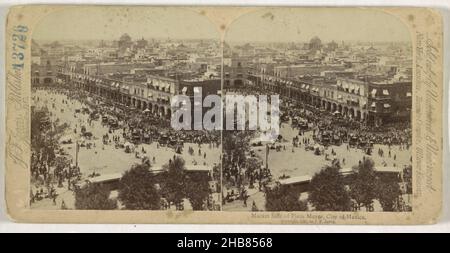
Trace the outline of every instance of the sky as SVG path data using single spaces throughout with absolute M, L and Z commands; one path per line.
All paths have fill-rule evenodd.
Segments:
M 324 42 L 335 41 L 369 41 L 373 42 L 396 41 L 410 41 L 410 36 L 406 27 L 395 17 L 378 10 L 358 8 L 267 8 L 244 14 L 231 23 L 227 28 L 224 40 L 229 43 L 250 42 L 306 42 L 316 35 Z M 128 33 L 133 39 L 144 38 L 199 39 L 220 39 L 219 28 L 206 17 L 189 9 L 178 7 L 156 7 L 146 8 L 141 6 L 129 7 L 122 6 L 82 7 L 78 6 L 56 11 L 43 18 L 33 31 L 33 39 L 40 41 L 67 40 L 116 40 L 124 33 Z
M 374 42 L 395 41 L 407 42 L 411 40 L 409 32 L 402 22 L 395 17 L 378 10 L 371 9 L 347 8 L 278 8 L 276 9 L 267 9 L 245 14 L 236 19 L 229 27 L 225 40 L 231 42 L 255 41 L 264 42 L 308 42 L 312 37 L 317 36 L 323 41 L 370 41 Z
M 124 33 L 128 33 L 133 39 L 144 38 L 198 39 L 216 39 L 220 38 L 215 26 L 205 17 L 190 10 L 182 8 L 159 7 L 145 8 L 139 6 L 126 8 L 126 7 L 109 6 L 97 7 L 90 6 L 88 7 L 71 7 L 58 11 L 53 12 L 42 19 L 33 32 L 33 39 L 50 41 L 57 40 L 116 40 Z

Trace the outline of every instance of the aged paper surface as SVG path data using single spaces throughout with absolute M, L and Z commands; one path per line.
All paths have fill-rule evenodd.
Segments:
M 8 16 L 6 40 L 6 101 L 7 105 L 6 168 L 6 193 L 8 213 L 17 222 L 87 223 L 249 223 L 280 224 L 425 224 L 437 222 L 442 207 L 442 21 L 438 11 L 423 8 L 320 8 L 94 6 L 13 6 Z M 260 124 L 252 128 L 252 121 L 259 123 L 270 115 L 269 129 Z M 240 113 L 239 101 L 245 101 Z M 229 114 L 237 121 L 229 123 Z M 268 98 L 270 105 L 260 104 Z

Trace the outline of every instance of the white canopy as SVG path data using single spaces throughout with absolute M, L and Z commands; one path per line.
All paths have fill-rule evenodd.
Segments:
M 131 142 L 127 142 L 123 145 L 126 147 L 134 147 L 134 144 L 130 143 Z
M 389 104 L 385 103 L 384 106 L 384 108 L 390 108 L 392 106 Z
M 383 95 L 389 95 L 389 91 L 387 89 L 383 89 Z
M 59 141 L 62 142 L 71 140 L 75 140 L 74 139 L 72 135 L 68 135 L 61 137 Z

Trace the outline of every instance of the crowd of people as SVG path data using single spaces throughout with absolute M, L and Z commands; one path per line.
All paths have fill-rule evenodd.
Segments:
M 307 150 L 311 150 L 316 155 L 322 155 L 332 163 L 338 163 L 342 166 L 352 166 L 356 164 L 347 165 L 346 157 L 338 157 L 334 146 L 344 145 L 344 149 L 340 148 L 341 152 L 350 152 L 354 148 L 362 149 L 366 155 L 377 155 L 382 161 L 380 165 L 385 166 L 391 165 L 396 168 L 397 150 L 409 150 L 412 143 L 412 135 L 410 122 L 406 121 L 384 124 L 380 126 L 376 126 L 365 121 L 358 120 L 338 114 L 329 112 L 310 105 L 297 102 L 286 98 L 280 98 L 281 102 L 280 106 L 281 124 L 287 124 L 299 132 L 290 140 L 286 140 L 280 135 L 276 143 L 266 144 L 268 149 L 273 149 L 277 152 L 286 152 L 286 141 L 292 141 L 292 148 L 287 151 L 295 153 L 296 148 L 303 147 Z M 290 176 L 284 174 L 278 178 L 272 178 L 271 168 L 262 165 L 265 158 L 262 153 L 258 158 L 254 154 L 250 142 L 258 133 L 258 131 L 248 131 L 244 133 L 238 133 L 232 132 L 224 139 L 223 174 L 225 190 L 223 204 L 237 200 L 242 200 L 247 207 L 248 189 L 254 188 L 263 193 L 267 190 L 270 183 Z M 247 88 L 228 90 L 231 94 L 254 95 L 266 93 L 270 95 L 275 93 Z M 227 141 L 236 141 L 242 155 L 236 154 L 235 146 L 226 144 Z M 246 160 L 255 158 L 260 160 L 256 169 Z M 385 158 L 389 158 L 390 163 L 385 162 Z M 393 146 L 397 147 L 391 150 Z M 412 156 L 409 161 L 412 162 Z M 252 210 L 256 208 L 252 206 Z
M 47 95 L 43 96 L 33 95 L 35 111 L 45 111 L 46 124 L 53 127 L 44 127 L 35 133 L 48 143 L 35 144 L 36 149 L 31 151 L 33 163 L 31 167 L 32 181 L 33 186 L 30 192 L 30 202 L 35 203 L 46 198 L 53 199 L 54 205 L 59 192 L 63 189 L 73 191 L 78 187 L 82 177 L 79 166 L 76 165 L 75 157 L 69 156 L 66 149 L 62 149 L 62 144 L 74 143 L 76 139 L 76 149 L 82 148 L 91 149 L 95 154 L 108 145 L 112 145 L 118 148 L 123 148 L 127 153 L 127 147 L 133 147 L 128 150 L 136 154 L 136 158 L 147 158 L 154 164 L 158 158 L 154 153 L 150 158 L 146 156 L 147 151 L 142 144 L 155 144 L 158 149 L 162 147 L 173 148 L 176 153 L 181 153 L 184 143 L 194 144 L 195 150 L 190 144 L 188 153 L 192 155 L 198 155 L 205 160 L 207 155 L 206 150 L 202 150 L 202 145 L 206 144 L 210 148 L 217 148 L 220 144 L 220 133 L 207 131 L 176 131 L 169 128 L 170 120 L 129 107 L 112 102 L 108 99 L 88 93 L 82 90 L 65 87 L 33 87 L 35 95 L 37 89 L 44 89 Z M 74 117 L 69 123 L 65 122 L 64 127 L 57 133 L 50 135 L 49 131 L 53 131 L 61 120 L 58 116 L 60 112 L 68 115 L 63 117 Z M 83 175 L 83 178 L 101 175 L 94 172 L 92 175 Z M 61 208 L 67 208 L 63 198 Z M 76 136 L 80 137 L 65 140 L 67 136 L 71 137 Z M 197 158 L 193 158 L 193 163 L 197 166 Z M 98 137 L 102 142 L 96 144 Z M 96 129 L 95 133 L 89 132 Z

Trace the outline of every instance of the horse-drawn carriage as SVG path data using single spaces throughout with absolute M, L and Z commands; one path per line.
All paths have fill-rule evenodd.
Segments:
M 330 145 L 331 141 L 331 134 L 328 132 L 323 132 L 320 136 L 320 137 L 319 141 L 321 145 L 326 146 Z
M 118 121 L 116 119 L 110 118 L 108 121 L 109 126 L 112 128 L 114 128 L 114 129 L 119 127 Z
M 90 132 L 85 131 L 84 133 L 83 131 L 81 135 L 85 138 L 88 139 L 91 139 L 93 135 L 92 132 Z
M 97 111 L 92 111 L 94 112 L 91 112 L 89 116 L 91 120 L 98 120 L 100 116 Z
M 84 106 L 81 110 L 81 112 L 85 114 L 89 114 L 90 112 L 89 108 L 85 107 Z
M 169 138 L 167 134 L 164 134 L 160 136 L 159 141 L 158 139 L 159 144 L 163 146 L 168 145 L 169 142 Z
M 133 142 L 139 142 L 141 139 L 141 133 L 137 130 L 136 129 L 132 132 L 131 137 Z
M 353 135 L 352 134 L 349 138 L 349 139 L 348 143 L 350 147 L 355 147 L 357 146 L 359 141 L 357 136 Z
M 332 140 L 332 144 L 338 146 L 340 146 L 342 144 L 342 140 L 340 136 L 336 134 L 333 134 Z

